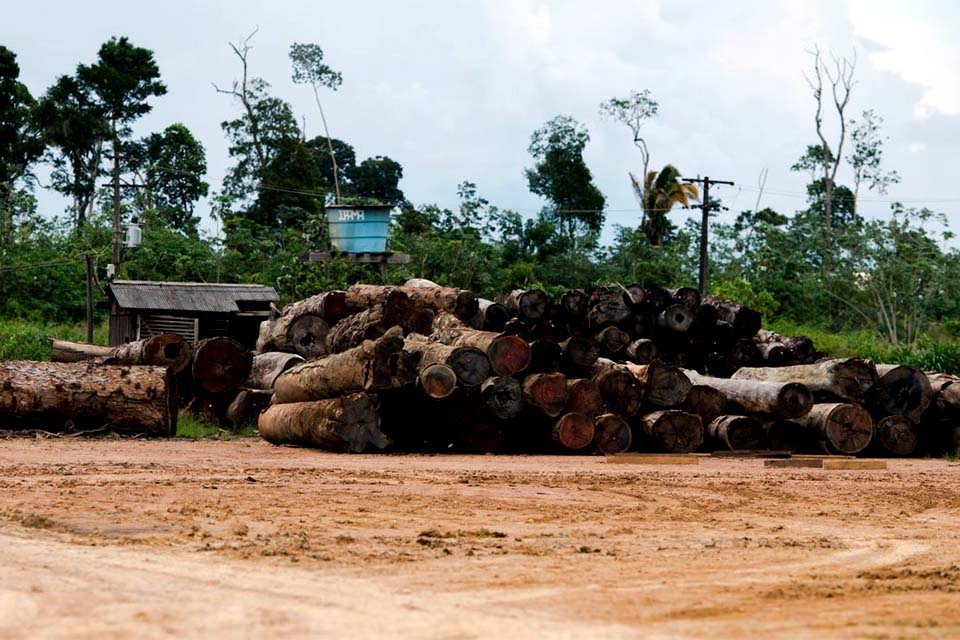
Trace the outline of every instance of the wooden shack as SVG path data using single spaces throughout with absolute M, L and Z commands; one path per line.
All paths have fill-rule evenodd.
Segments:
M 174 333 L 190 341 L 219 336 L 231 337 L 252 349 L 256 343 L 260 323 L 270 317 L 271 305 L 278 303 L 279 297 L 272 287 L 261 285 L 164 282 L 116 280 L 108 284 L 107 291 L 110 302 L 109 340 L 112 346 L 162 333 Z

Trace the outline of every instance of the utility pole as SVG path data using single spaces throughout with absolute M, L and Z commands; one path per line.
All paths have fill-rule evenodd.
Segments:
M 717 180 L 713 180 L 708 177 L 693 179 L 685 177 L 684 182 L 691 183 L 703 183 L 701 232 L 700 245 L 699 284 L 699 289 L 701 294 L 706 294 L 708 287 L 708 223 L 709 213 L 711 206 L 709 199 L 710 185 L 726 185 L 733 186 L 735 182 L 729 181 Z
M 84 255 L 86 267 L 86 343 L 93 344 L 94 319 L 93 289 L 94 279 L 94 269 L 93 254 L 88 252 Z

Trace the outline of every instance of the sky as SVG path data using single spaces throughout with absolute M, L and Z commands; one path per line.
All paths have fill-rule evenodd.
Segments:
M 641 217 L 627 174 L 643 170 L 628 128 L 599 116 L 602 100 L 647 88 L 660 105 L 660 113 L 644 127 L 653 169 L 671 162 L 687 176 L 704 175 L 737 183 L 714 191 L 733 214 L 757 206 L 759 175 L 766 169 L 767 180 L 760 204 L 788 214 L 803 208 L 806 175 L 789 172 L 789 167 L 815 139 L 813 97 L 803 75 L 811 69 L 810 48 L 858 60 L 848 117 L 871 108 L 884 118 L 885 165 L 903 177 L 886 195 L 864 193 L 859 209 L 869 217 L 888 216 L 891 200 L 945 212 L 952 226 L 960 226 L 960 188 L 954 178 L 960 131 L 960 3 L 950 1 L 806 0 L 779 1 L 607 0 L 600 2 L 561 0 L 357 0 L 348 3 L 323 0 L 167 0 L 159 2 L 45 0 L 29 3 L 0 0 L 0 42 L 18 54 L 22 80 L 36 96 L 79 63 L 93 63 L 100 44 L 113 36 L 128 36 L 134 44 L 153 50 L 168 91 L 135 126 L 137 136 L 160 130 L 175 121 L 187 125 L 207 149 L 208 181 L 216 190 L 231 164 L 220 122 L 238 116 L 239 104 L 213 90 L 212 82 L 227 86 L 239 74 L 239 64 L 228 46 L 258 28 L 249 61 L 251 73 L 270 82 L 273 94 L 288 101 L 305 121 L 308 138 L 323 132 L 310 88 L 291 83 L 288 51 L 291 42 L 319 43 L 328 64 L 343 74 L 342 89 L 321 95 L 332 135 L 353 144 L 359 159 L 384 154 L 403 164 L 402 190 L 413 203 L 455 207 L 458 183 L 469 179 L 492 204 L 533 216 L 545 203 L 528 192 L 523 170 L 533 163 L 527 151 L 531 132 L 558 114 L 570 115 L 584 124 L 592 135 L 584 156 L 607 200 L 607 241 L 615 225 L 635 226 Z M 39 196 L 45 214 L 61 214 L 65 201 L 47 193 Z M 836 113 L 824 114 L 828 135 L 836 135 Z M 204 202 L 200 209 L 207 231 L 217 231 Z M 694 213 L 678 210 L 670 215 L 677 225 Z M 838 179 L 849 182 L 849 172 L 842 168 Z

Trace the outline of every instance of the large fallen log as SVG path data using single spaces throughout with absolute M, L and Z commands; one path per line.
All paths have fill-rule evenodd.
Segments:
M 340 353 L 302 363 L 286 371 L 277 378 L 274 386 L 275 402 L 280 403 L 304 402 L 337 397 L 353 392 L 398 387 L 413 383 L 417 376 L 417 364 L 415 355 L 405 353 L 402 331 L 399 327 L 393 327 L 375 341 L 366 341 L 361 345 Z
M 764 426 L 767 448 L 772 451 L 785 451 L 793 453 L 811 454 L 818 453 L 828 453 L 818 434 L 796 422 L 777 418 L 765 423 Z
M 422 361 L 418 369 L 418 384 L 422 392 L 431 398 L 438 399 L 449 397 L 456 390 L 457 377 L 452 368 L 445 364 L 437 362 L 424 365 Z
M 641 416 L 639 421 L 643 432 L 649 442 L 654 448 L 667 453 L 690 453 L 695 451 L 703 444 L 704 432 L 702 422 L 699 416 L 676 410 L 663 410 Z
M 617 363 L 607 359 L 599 358 L 594 368 L 595 372 L 613 369 L 625 371 L 637 379 L 643 389 L 644 402 L 661 407 L 673 407 L 683 403 L 692 385 L 686 374 L 679 368 L 658 361 L 647 365 L 639 365 L 632 363 Z
M 288 444 L 317 447 L 334 451 L 361 452 L 369 445 L 382 449 L 389 444 L 389 439 L 379 430 L 379 420 L 374 402 L 364 393 L 354 393 L 340 397 L 314 401 L 272 405 L 259 415 L 258 426 L 260 435 L 269 442 L 275 444 Z
M 449 314 L 440 314 L 437 319 L 436 328 L 432 336 L 436 341 L 452 346 L 477 348 L 486 353 L 493 370 L 497 375 L 508 376 L 524 371 L 530 363 L 532 356 L 529 344 L 521 338 L 513 335 L 507 335 L 471 329 L 460 323 Z
M 407 294 L 398 289 L 391 289 L 384 295 L 382 300 L 359 312 L 344 318 L 330 330 L 326 338 L 328 353 L 339 353 L 360 345 L 365 340 L 374 340 L 382 336 L 393 326 L 403 327 L 413 315 L 415 306 Z
M 588 320 L 591 327 L 600 328 L 609 324 L 618 324 L 628 318 L 631 314 L 631 309 L 627 302 L 626 293 L 623 287 L 615 284 L 597 288 L 591 293 L 588 304 Z
M 693 383 L 680 409 L 701 417 L 703 424 L 708 424 L 718 417 L 724 414 L 728 402 L 727 397 L 723 392 L 713 387 L 699 384 L 691 377 Z
M 490 376 L 491 367 L 489 360 L 484 352 L 474 347 L 459 347 L 443 344 L 420 334 L 413 333 L 406 337 L 404 349 L 409 352 L 419 354 L 421 359 L 421 365 L 426 366 L 434 363 L 448 365 L 455 373 L 458 384 L 470 387 L 479 385 Z
M 599 357 L 599 347 L 596 341 L 592 336 L 584 334 L 574 334 L 560 345 L 562 352 L 562 362 L 568 366 L 580 369 L 586 371 L 592 369 Z
M 603 454 L 614 454 L 626 452 L 630 449 L 632 442 L 632 430 L 628 423 L 620 416 L 608 413 L 597 416 L 594 421 L 595 435 L 594 441 L 597 451 Z
M 176 430 L 178 403 L 174 372 L 167 367 L 102 365 L 90 363 L 61 363 L 6 360 L 0 362 L 0 425 L 6 429 L 34 428 L 52 431 L 80 431 L 108 429 L 123 432 L 165 437 L 174 435 Z
M 689 370 L 685 372 L 694 384 L 707 386 L 722 392 L 731 403 L 744 412 L 775 415 L 787 419 L 794 419 L 808 414 L 814 403 L 813 395 L 805 385 L 794 382 L 770 382 L 747 379 L 728 379 L 703 376 L 696 372 Z
M 655 341 L 647 338 L 640 338 L 628 344 L 625 351 L 628 358 L 633 362 L 637 364 L 649 364 L 658 358 L 658 348 Z
M 296 316 L 309 315 L 317 315 L 324 319 L 328 324 L 333 325 L 351 313 L 346 304 L 346 292 L 341 290 L 333 290 L 320 293 L 302 300 L 291 303 L 285 306 L 282 311 L 282 315 Z
M 603 397 L 599 388 L 593 380 L 583 378 L 567 379 L 567 400 L 564 409 L 564 413 L 581 413 L 593 417 L 602 413 L 604 409 Z
M 875 366 L 879 377 L 873 388 L 867 393 L 867 404 L 880 414 L 901 415 L 917 423 L 930 404 L 933 392 L 929 379 L 922 371 L 913 367 L 887 364 L 879 364 Z
M 729 451 L 750 450 L 759 450 L 765 447 L 766 436 L 763 427 L 760 422 L 751 417 L 734 415 L 722 415 L 710 422 L 706 428 L 706 435 L 713 441 Z
M 583 414 L 575 413 L 566 413 L 553 424 L 551 431 L 551 438 L 555 443 L 568 450 L 574 451 L 586 448 L 594 441 L 595 433 L 595 428 L 593 419 Z
M 875 425 L 876 435 L 875 440 L 884 451 L 890 454 L 898 456 L 907 456 L 913 454 L 917 448 L 919 440 L 918 426 L 906 416 L 900 415 L 891 415 L 880 419 Z
M 191 346 L 181 337 L 174 334 L 162 334 L 129 343 L 113 347 L 51 339 L 51 361 L 56 362 L 75 362 L 98 360 L 103 364 L 111 364 L 125 366 L 139 365 L 170 366 L 176 373 L 184 370 L 190 362 L 191 354 Z
M 523 408 L 523 398 L 521 385 L 516 379 L 506 376 L 494 376 L 483 382 L 480 387 L 481 398 L 484 404 L 493 416 L 505 420 L 515 417 L 520 414 Z
M 544 291 L 537 289 L 530 290 L 513 290 L 499 301 L 512 316 L 517 317 L 526 322 L 535 323 L 545 318 L 550 306 L 550 299 Z
M 626 371 L 618 368 L 609 368 L 595 371 L 592 380 L 600 390 L 605 405 L 608 411 L 625 417 L 631 417 L 639 414 L 644 398 L 644 390 L 640 383 L 633 375 Z
M 625 349 L 630 342 L 630 337 L 628 333 L 615 326 L 608 326 L 597 332 L 595 340 L 605 354 L 617 354 Z
M 192 354 L 191 372 L 194 384 L 204 393 L 222 393 L 235 390 L 241 386 L 250 374 L 253 356 L 241 343 L 226 337 L 216 337 L 202 340 L 195 344 Z
M 543 373 L 529 375 L 523 381 L 521 385 L 524 401 L 530 406 L 550 417 L 555 417 L 560 415 L 567 401 L 567 378 L 561 373 Z
M 294 353 L 298 354 L 308 359 L 321 356 L 327 353 L 326 339 L 330 329 L 328 322 L 319 315 L 305 313 L 300 315 L 286 314 L 272 320 L 267 320 L 261 323 L 256 349 L 259 353 L 274 351 Z
M 247 426 L 256 426 L 259 416 L 270 404 L 273 395 L 272 390 L 264 389 L 241 389 L 226 409 L 226 419 L 235 430 Z
M 416 305 L 428 307 L 438 313 L 443 312 L 451 313 L 463 321 L 468 321 L 475 316 L 479 308 L 477 298 L 473 293 L 467 290 L 438 286 L 431 282 L 419 280 L 416 286 L 403 286 L 356 284 L 346 290 L 346 306 L 353 311 L 361 311 L 384 301 L 391 291 L 399 290 L 406 294 Z
M 746 306 L 731 301 L 718 299 L 711 296 L 705 296 L 704 301 L 716 307 L 720 319 L 732 325 L 737 334 L 741 336 L 752 337 L 760 330 L 762 322 L 761 314 L 757 311 Z
M 478 299 L 478 306 L 481 326 L 477 328 L 488 331 L 498 332 L 502 331 L 506 322 L 510 319 L 510 315 L 506 308 L 502 304 L 484 299 Z
M 739 380 L 753 380 L 775 382 L 796 382 L 806 385 L 817 399 L 837 398 L 845 400 L 862 401 L 869 389 L 874 386 L 878 378 L 876 368 L 872 362 L 855 358 L 826 360 L 813 364 L 763 368 L 740 368 L 731 378 Z
M 285 371 L 303 362 L 304 358 L 297 354 L 278 352 L 268 352 L 253 356 L 250 372 L 243 384 L 246 389 L 270 390 L 272 392 L 277 377 Z
M 843 403 L 823 403 L 814 405 L 809 414 L 796 420 L 796 422 L 812 430 L 835 451 L 844 454 L 854 454 L 866 448 L 874 435 L 874 422 L 869 413 L 859 405 Z

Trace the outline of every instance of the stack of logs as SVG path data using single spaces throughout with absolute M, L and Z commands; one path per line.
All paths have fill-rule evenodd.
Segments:
M 427 280 L 410 280 L 402 286 L 355 285 L 344 291 L 329 291 L 287 306 L 278 317 L 263 324 L 254 364 L 271 362 L 273 401 L 259 416 L 259 432 L 269 442 L 357 452 L 370 448 L 405 451 L 544 452 L 620 452 L 631 450 L 679 453 L 709 450 L 769 450 L 817 453 L 904 455 L 954 450 L 960 433 L 960 379 L 938 374 L 928 375 L 910 367 L 876 364 L 858 359 L 820 360 L 810 340 L 760 330 L 760 314 L 739 304 L 700 296 L 696 290 L 607 285 L 589 291 L 571 290 L 552 300 L 541 290 L 516 290 L 496 301 L 479 299 L 470 291 L 439 286 Z M 303 362 L 281 361 L 284 352 L 305 358 Z

